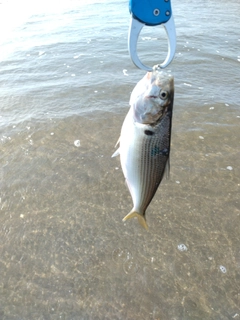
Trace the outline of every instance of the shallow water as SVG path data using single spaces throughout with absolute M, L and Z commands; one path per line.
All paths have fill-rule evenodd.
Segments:
M 0 195 L 1 246 L 0 252 L 0 320 L 57 319 L 73 320 L 84 319 L 112 319 L 211 320 L 240 319 L 240 248 L 239 161 L 239 88 L 240 82 L 239 23 L 240 3 L 217 1 L 201 5 L 195 1 L 172 2 L 178 40 L 176 57 L 167 70 L 175 76 L 175 96 L 172 139 L 170 179 L 163 181 L 147 211 L 148 233 L 133 219 L 123 223 L 122 218 L 130 211 L 132 204 L 117 158 L 111 159 L 123 120 L 128 110 L 128 102 L 132 89 L 145 73 L 133 66 L 127 52 L 127 36 L 129 17 L 127 1 L 112 1 L 107 4 L 102 1 L 89 1 L 86 6 L 77 1 L 63 1 L 58 5 L 46 6 L 47 2 L 41 2 L 37 7 L 29 5 L 12 20 L 4 19 L 5 33 L 1 36 L 0 89 L 1 188 Z M 164 61 L 166 52 L 166 40 L 162 27 L 144 29 L 139 45 L 140 58 L 149 65 Z M 12 3 L 2 1 L 0 8 L 2 18 L 11 12 Z

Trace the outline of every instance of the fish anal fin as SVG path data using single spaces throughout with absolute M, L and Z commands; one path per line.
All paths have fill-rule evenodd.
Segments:
M 131 211 L 130 213 L 125 216 L 122 220 L 125 221 L 131 218 L 137 217 L 138 219 L 138 221 L 142 227 L 144 227 L 147 231 L 148 229 L 148 225 L 147 225 L 145 217 L 141 214 L 136 211 Z

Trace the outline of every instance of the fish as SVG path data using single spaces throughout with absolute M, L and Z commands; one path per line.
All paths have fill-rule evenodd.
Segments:
M 122 219 L 125 221 L 136 216 L 140 224 L 146 229 L 148 229 L 146 218 L 146 210 L 153 198 L 162 180 L 164 175 L 169 176 L 170 168 L 170 159 L 169 161 L 171 139 L 172 119 L 174 95 L 174 77 L 170 74 L 163 71 L 159 65 L 155 65 L 152 71 L 147 73 L 136 85 L 131 94 L 130 99 L 130 108 L 122 125 L 120 137 L 115 147 L 119 144 L 119 148 L 114 153 L 112 157 L 120 155 L 120 160 L 123 173 L 133 201 L 133 209 Z

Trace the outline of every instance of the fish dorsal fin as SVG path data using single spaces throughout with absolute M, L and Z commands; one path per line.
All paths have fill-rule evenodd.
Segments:
M 170 177 L 170 159 L 169 157 L 166 163 L 163 175 L 166 179 L 169 179 Z

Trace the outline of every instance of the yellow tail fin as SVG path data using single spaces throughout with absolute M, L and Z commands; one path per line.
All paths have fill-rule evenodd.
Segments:
M 131 218 L 136 217 L 138 218 L 138 221 L 141 225 L 143 227 L 147 230 L 148 230 L 148 225 L 147 225 L 145 217 L 139 213 L 135 211 L 131 211 L 130 213 L 126 215 L 123 219 L 123 221 L 125 221 Z

